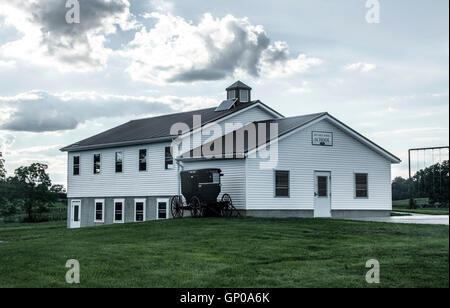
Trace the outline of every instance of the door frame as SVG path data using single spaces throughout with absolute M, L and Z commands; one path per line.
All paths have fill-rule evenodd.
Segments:
M 314 218 L 330 218 L 332 217 L 331 213 L 332 209 L 332 173 L 331 171 L 321 170 L 314 170 L 313 173 L 313 184 L 314 200 L 313 209 L 314 207 L 313 213 L 314 211 Z M 316 188 L 316 183 L 317 178 L 321 173 L 325 174 L 325 172 L 328 176 L 327 186 L 329 203 L 329 216 L 319 216 L 317 215 L 316 206 L 316 201 L 319 197 L 315 195 L 317 193 Z
M 82 204 L 81 200 L 71 200 L 70 211 L 71 211 L 70 220 L 70 228 L 74 228 L 73 229 L 82 227 L 81 226 L 81 204 Z M 79 207 L 78 214 L 78 222 L 75 222 L 74 219 L 74 212 L 75 206 L 77 206 Z
M 159 208 L 158 203 L 161 202 L 165 202 L 166 204 L 166 217 L 165 219 L 168 219 L 170 218 L 169 209 L 169 205 L 170 199 L 168 198 L 157 198 L 156 201 L 156 219 L 159 220 L 165 220 L 163 219 L 165 218 L 159 218 Z

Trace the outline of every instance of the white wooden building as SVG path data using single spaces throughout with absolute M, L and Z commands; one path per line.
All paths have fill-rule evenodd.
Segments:
M 72 228 L 105 224 L 133 222 L 170 218 L 169 201 L 172 196 L 179 194 L 179 171 L 219 167 L 222 171 L 222 191 L 232 195 L 234 205 L 245 215 L 269 217 L 321 217 L 388 216 L 392 208 L 391 197 L 391 164 L 401 162 L 398 158 L 369 140 L 327 113 L 322 113 L 286 118 L 258 100 L 251 100 L 251 88 L 238 81 L 227 89 L 227 99 L 219 107 L 132 121 L 61 149 L 68 152 L 68 227 Z M 227 155 L 224 145 L 222 156 L 192 155 L 186 157 L 186 150 L 192 154 L 202 145 L 218 144 L 218 139 L 225 145 L 227 136 L 236 136 L 241 131 L 251 131 L 248 127 L 271 124 L 278 126 L 275 138 L 268 138 L 254 146 L 247 139 L 244 148 L 238 153 Z M 183 147 L 174 159 L 170 151 L 173 140 L 183 141 Z M 178 123 L 185 124 L 184 134 L 173 133 L 173 126 Z M 261 152 L 276 149 L 276 157 L 265 158 Z M 217 131 L 224 132 L 218 137 Z

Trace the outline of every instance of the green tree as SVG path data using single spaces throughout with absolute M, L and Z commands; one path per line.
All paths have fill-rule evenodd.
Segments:
M 50 191 L 51 181 L 49 176 L 46 171 L 49 167 L 47 165 L 39 163 L 34 163 L 29 166 L 17 168 L 15 171 L 14 177 L 8 178 L 8 183 L 10 186 L 10 190 L 9 197 L 10 201 L 18 201 L 22 200 L 23 207 L 27 215 L 30 222 L 34 221 L 34 215 L 37 211 L 42 212 L 46 210 L 55 200 L 56 194 Z

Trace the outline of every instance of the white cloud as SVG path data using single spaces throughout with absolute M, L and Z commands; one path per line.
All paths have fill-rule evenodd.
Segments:
M 0 60 L 0 69 L 10 69 L 15 67 L 16 66 L 16 62 L 14 61 L 6 61 Z
M 377 68 L 378 67 L 374 64 L 361 62 L 357 62 L 359 63 L 354 63 L 346 65 L 344 68 L 345 70 L 349 71 L 368 72 L 369 72 Z
M 181 17 L 170 14 L 152 13 L 146 17 L 156 19 L 155 25 L 152 29 L 142 28 L 121 55 L 132 60 L 127 70 L 133 79 L 160 84 L 175 82 L 187 82 L 223 79 L 238 73 L 256 77 L 262 75 L 270 77 L 304 72 L 314 65 L 318 65 L 322 61 L 301 54 L 296 57 L 291 57 L 286 43 L 277 41 L 272 43 L 261 25 L 252 25 L 247 18 L 237 18 L 231 15 L 220 18 L 215 18 L 210 14 L 205 14 L 197 25 Z
M 172 2 L 165 0 L 151 0 L 151 6 L 152 6 L 154 10 L 161 12 L 172 12 L 174 8 L 174 6 Z
M 393 130 L 381 131 L 373 133 L 372 136 L 376 136 L 378 137 L 383 136 L 404 135 L 422 133 L 437 133 L 448 132 L 449 129 L 445 127 L 423 127 L 419 128 L 413 128 L 401 129 Z
M 68 24 L 64 18 L 68 10 L 65 6 L 65 1 L 57 0 L 24 1 L 14 0 L 0 2 L 0 16 L 4 16 L 6 24 L 13 27 L 22 35 L 20 39 L 6 43 L 0 47 L 0 52 L 10 58 L 17 58 L 34 64 L 53 67 L 63 71 L 85 71 L 103 68 L 112 51 L 104 46 L 107 35 L 116 33 L 118 29 L 129 30 L 137 27 L 132 15 L 129 10 L 129 0 L 93 0 L 85 1 L 80 4 L 80 14 L 81 20 L 80 24 Z

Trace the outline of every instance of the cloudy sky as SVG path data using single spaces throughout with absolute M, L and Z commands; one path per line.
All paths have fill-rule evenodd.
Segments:
M 37 161 L 48 163 L 53 182 L 65 184 L 66 158 L 59 148 L 135 118 L 215 106 L 225 97 L 224 89 L 235 80 L 240 79 L 253 87 L 253 97 L 261 100 L 286 116 L 327 111 L 403 159 L 404 163 L 393 168 L 393 175 L 406 175 L 407 149 L 412 147 L 448 145 L 449 139 L 449 0 L 380 0 L 380 23 L 366 23 L 366 0 L 329 1 L 279 0 L 275 1 L 235 0 L 222 1 L 174 0 L 79 0 L 81 24 L 67 24 L 65 0 L 0 0 L 0 149 L 4 154 L 9 175 L 19 166 Z

